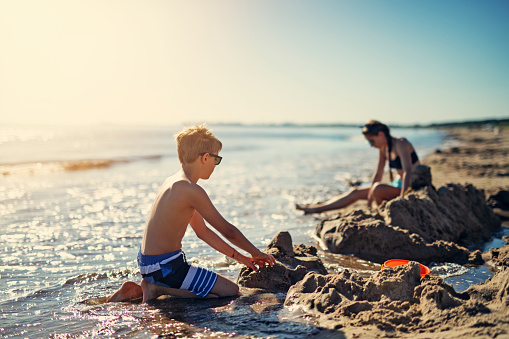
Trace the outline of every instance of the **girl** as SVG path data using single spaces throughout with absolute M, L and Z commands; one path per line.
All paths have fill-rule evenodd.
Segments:
M 362 133 L 371 146 L 379 149 L 379 154 L 377 168 L 372 180 L 371 186 L 363 188 L 354 188 L 347 192 L 339 196 L 322 203 L 305 205 L 297 204 L 296 208 L 305 212 L 305 214 L 315 213 L 344 208 L 360 199 L 366 199 L 370 208 L 374 199 L 379 206 L 383 201 L 387 201 L 399 196 L 403 196 L 405 192 L 410 185 L 410 174 L 413 167 L 419 164 L 419 160 L 414 148 L 404 137 L 391 137 L 389 128 L 386 125 L 374 120 L 370 120 L 363 128 Z M 389 163 L 391 184 L 385 184 L 381 182 L 386 161 Z M 394 180 L 392 170 L 396 170 L 398 177 Z

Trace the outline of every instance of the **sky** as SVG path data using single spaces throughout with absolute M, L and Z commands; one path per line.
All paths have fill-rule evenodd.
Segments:
M 374 118 L 385 123 L 420 124 L 494 118 L 509 118 L 509 2 L 505 0 L 386 0 L 252 0 L 152 0 L 148 1 L 120 0 L 0 0 L 0 123 L 165 125 L 183 123 L 361 123 Z

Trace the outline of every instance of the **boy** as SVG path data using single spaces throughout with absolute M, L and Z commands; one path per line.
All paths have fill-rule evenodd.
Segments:
M 180 171 L 165 180 L 156 197 L 149 215 L 140 251 L 138 255 L 138 264 L 143 278 L 140 286 L 133 282 L 127 282 L 107 301 L 123 301 L 143 297 L 144 303 L 161 295 L 173 295 L 183 297 L 223 297 L 239 295 L 239 287 L 232 281 L 207 269 L 188 264 L 181 248 L 181 242 L 189 223 L 198 237 L 218 251 L 255 270 L 255 265 L 263 266 L 267 263 L 271 266 L 276 262 L 273 257 L 258 250 L 238 229 L 223 218 L 213 205 L 205 191 L 196 183 L 200 179 L 208 179 L 222 158 L 218 154 L 222 147 L 221 143 L 204 125 L 187 128 L 176 135 L 178 157 L 182 167 Z M 241 254 L 205 225 L 204 219 L 225 237 L 228 241 L 251 254 L 251 258 Z

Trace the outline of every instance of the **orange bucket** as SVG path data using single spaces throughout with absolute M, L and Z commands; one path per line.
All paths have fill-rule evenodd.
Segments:
M 397 259 L 387 260 L 382 266 L 382 270 L 385 267 L 394 267 L 407 264 L 411 261 L 407 260 Z M 423 277 L 426 275 L 432 275 L 432 273 L 430 269 L 426 266 L 419 263 L 420 267 L 420 276 Z

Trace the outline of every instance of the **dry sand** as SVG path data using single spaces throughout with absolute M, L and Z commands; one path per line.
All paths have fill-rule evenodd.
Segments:
M 504 130 L 496 134 L 492 131 L 475 129 L 458 128 L 456 129 L 447 130 L 449 137 L 455 139 L 460 142 L 460 146 L 438 151 L 426 157 L 422 162 L 431 167 L 433 184 L 438 188 L 447 184 L 447 183 L 472 184 L 476 187 L 482 189 L 488 194 L 494 194 L 500 190 L 509 190 L 509 130 Z

